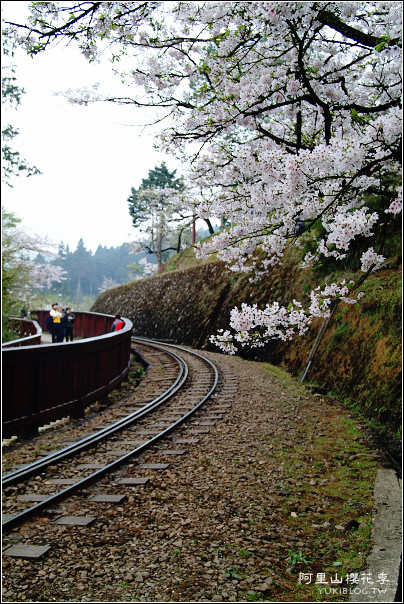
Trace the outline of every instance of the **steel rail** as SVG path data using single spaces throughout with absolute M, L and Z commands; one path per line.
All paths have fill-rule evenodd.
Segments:
M 70 486 L 29 508 L 13 516 L 2 523 L 2 530 L 11 529 L 33 516 L 38 512 L 70 496 L 74 493 L 94 482 L 100 479 L 106 474 L 116 469 L 122 464 L 137 456 L 163 438 L 168 435 L 188 419 L 210 398 L 217 387 L 219 379 L 219 374 L 215 365 L 208 359 L 199 354 L 176 345 L 162 343 L 155 340 L 147 340 L 143 338 L 132 338 L 132 341 L 137 341 L 151 345 L 157 348 L 159 344 L 172 347 L 198 357 L 209 365 L 213 370 L 214 377 L 213 384 L 207 394 L 195 406 L 179 419 L 163 430 L 158 434 L 135 449 L 127 453 L 113 462 L 82 479 Z M 159 348 L 165 352 L 169 352 L 164 348 Z
M 133 423 L 157 408 L 176 393 L 182 387 L 188 376 L 188 368 L 181 358 L 174 354 L 168 351 L 164 351 L 174 358 L 177 362 L 180 368 L 180 373 L 174 382 L 167 390 L 140 409 L 135 411 L 114 423 L 64 448 L 54 452 L 41 459 L 31 463 L 5 475 L 2 478 L 2 486 L 5 487 L 15 484 L 45 469 L 50 465 L 53 465 L 88 448 L 119 431 L 128 427 Z M 154 348 L 162 350 L 157 344 Z

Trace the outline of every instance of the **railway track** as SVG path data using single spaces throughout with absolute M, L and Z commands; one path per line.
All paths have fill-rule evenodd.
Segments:
M 128 395 L 122 403 L 90 419 L 106 424 L 72 443 L 63 443 L 61 448 L 23 466 L 3 475 L 3 500 L 5 504 L 2 528 L 6 531 L 52 508 L 57 504 L 78 494 L 94 497 L 100 496 L 101 490 L 106 501 L 113 500 L 117 484 L 132 487 L 146 484 L 149 479 L 144 472 L 162 469 L 165 464 L 140 464 L 141 459 L 145 454 L 169 443 L 170 449 L 164 449 L 167 455 L 182 455 L 185 451 L 181 448 L 186 443 L 190 443 L 209 431 L 209 426 L 216 422 L 226 410 L 225 406 L 211 404 L 208 417 L 203 407 L 208 400 L 213 400 L 220 388 L 220 378 L 218 370 L 211 361 L 199 354 L 181 347 L 135 338 L 132 345 L 151 363 L 153 370 L 145 381 L 149 388 L 153 387 L 154 395 L 139 402 L 138 396 Z M 83 430 L 90 428 L 90 422 L 81 422 Z

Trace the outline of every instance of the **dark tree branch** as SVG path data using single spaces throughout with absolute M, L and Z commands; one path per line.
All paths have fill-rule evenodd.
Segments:
M 346 24 L 336 15 L 330 11 L 326 10 L 321 10 L 317 16 L 317 20 L 324 25 L 326 25 L 337 31 L 346 37 L 351 39 L 365 46 L 374 48 L 386 40 L 382 37 L 373 36 L 373 35 L 365 33 Z M 388 40 L 388 44 L 393 45 L 399 44 L 399 38 Z
M 289 147 L 297 150 L 304 149 L 310 149 L 301 143 L 301 139 L 296 142 L 286 140 L 279 137 L 273 134 L 264 128 L 260 123 L 256 125 L 258 131 L 264 136 L 271 139 L 279 145 Z

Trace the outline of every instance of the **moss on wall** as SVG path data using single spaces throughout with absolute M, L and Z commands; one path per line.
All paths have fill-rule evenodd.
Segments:
M 209 336 L 218 330 L 227 328 L 231 309 L 243 302 L 256 303 L 259 307 L 276 300 L 282 303 L 307 296 L 313 283 L 311 272 L 298 269 L 296 259 L 291 254 L 282 267 L 275 267 L 257 283 L 251 283 L 248 275 L 229 272 L 221 262 L 202 263 L 117 287 L 99 295 L 91 310 L 111 314 L 120 313 L 133 321 L 135 335 L 165 339 L 199 348 L 206 348 L 217 351 L 209 341 Z M 328 327 L 311 366 L 308 378 L 355 406 L 369 417 L 383 424 L 394 434 L 401 424 L 401 273 L 398 269 L 379 272 L 369 278 L 364 287 L 367 295 L 362 304 L 355 306 L 340 305 Z M 243 357 L 281 365 L 294 375 L 301 374 L 322 321 L 315 321 L 309 333 L 289 343 L 272 342 L 264 348 L 241 351 Z

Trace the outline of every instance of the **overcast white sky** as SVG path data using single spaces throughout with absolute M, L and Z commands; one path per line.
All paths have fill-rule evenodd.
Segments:
M 3 125 L 9 122 L 20 131 L 12 145 L 28 163 L 37 166 L 43 175 L 29 177 L 21 176 L 12 180 L 13 188 L 2 185 L 2 205 L 22 219 L 22 226 L 27 231 L 47 238 L 56 243 L 68 244 L 72 251 L 76 248 L 78 240 L 82 238 L 86 247 L 94 252 L 99 244 L 111 247 L 136 238 L 128 211 L 127 199 L 132 186 L 138 187 L 151 169 L 165 160 L 170 170 L 177 167 L 173 160 L 154 150 L 152 133 L 146 134 L 138 125 L 145 123 L 145 116 L 135 107 L 123 107 L 108 103 L 99 103 L 88 106 L 70 105 L 66 99 L 54 93 L 98 83 L 114 82 L 110 63 L 89 65 L 76 48 L 59 45 L 31 59 L 20 50 L 15 58 L 17 83 L 26 90 L 18 110 L 2 113 Z M 1 2 L 3 17 L 23 21 L 29 2 Z

